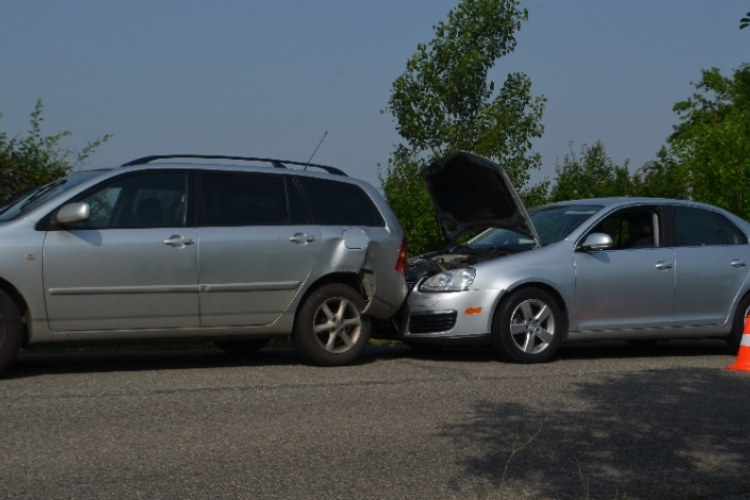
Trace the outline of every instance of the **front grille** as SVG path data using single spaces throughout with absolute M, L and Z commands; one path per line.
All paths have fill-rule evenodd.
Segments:
M 457 311 L 433 314 L 419 314 L 411 315 L 409 323 L 409 332 L 415 334 L 443 332 L 450 330 L 455 326 L 457 318 Z

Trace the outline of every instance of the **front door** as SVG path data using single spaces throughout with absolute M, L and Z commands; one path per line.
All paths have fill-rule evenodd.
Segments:
M 636 330 L 673 326 L 674 289 L 675 283 L 675 261 L 673 249 L 662 247 L 662 225 L 659 211 L 650 207 L 637 207 L 619 211 L 612 214 L 590 231 L 609 234 L 613 240 L 613 247 L 608 250 L 575 253 L 577 331 Z
M 196 230 L 188 216 L 188 176 L 185 172 L 141 173 L 119 177 L 73 200 L 89 203 L 92 213 L 88 220 L 49 230 L 45 238 L 43 260 L 45 296 L 49 326 L 54 331 L 119 330 L 194 327 L 199 325 L 196 236 Z

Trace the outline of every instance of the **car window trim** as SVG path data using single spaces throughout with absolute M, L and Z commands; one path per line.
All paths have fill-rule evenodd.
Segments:
M 148 175 L 170 173 L 179 173 L 187 176 L 187 180 L 186 193 L 187 197 L 186 216 L 184 225 L 178 227 L 193 227 L 195 219 L 191 209 L 192 199 L 193 183 L 192 178 L 194 174 L 191 169 L 176 169 L 172 168 L 156 169 L 150 168 L 148 169 L 138 170 L 116 175 L 103 179 L 98 183 L 85 190 L 65 200 L 44 216 L 35 226 L 35 230 L 40 231 L 68 231 L 70 228 L 55 224 L 53 220 L 53 215 L 63 206 L 69 203 L 73 203 L 85 198 L 93 193 L 102 189 L 108 185 L 126 178 Z M 74 230 L 85 230 L 98 231 L 132 229 L 141 229 L 135 228 L 111 227 L 113 228 L 83 228 Z

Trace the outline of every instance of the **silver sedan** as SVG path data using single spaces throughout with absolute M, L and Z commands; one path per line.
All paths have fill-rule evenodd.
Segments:
M 504 359 L 524 363 L 542 362 L 552 357 L 561 342 L 617 339 L 644 342 L 677 338 L 723 337 L 735 352 L 740 343 L 745 318 L 750 312 L 750 285 L 748 278 L 750 224 L 720 208 L 700 203 L 666 199 L 638 198 L 591 199 L 553 204 L 526 211 L 501 168 L 490 161 L 468 153 L 457 153 L 437 161 L 423 172 L 448 243 L 445 250 L 410 259 L 406 279 L 412 287 L 401 315 L 393 318 L 400 339 L 413 347 L 451 345 L 492 345 Z M 461 243 L 472 230 L 479 235 Z

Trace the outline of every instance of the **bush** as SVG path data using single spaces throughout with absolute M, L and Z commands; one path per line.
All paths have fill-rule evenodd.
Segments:
M 79 151 L 73 151 L 63 148 L 59 142 L 64 138 L 73 134 L 68 130 L 49 136 L 43 136 L 41 130 L 43 103 L 39 98 L 30 119 L 31 127 L 26 137 L 16 137 L 9 139 L 6 133 L 0 131 L 0 201 L 5 201 L 20 193 L 67 175 L 72 171 L 83 166 L 86 159 L 101 145 L 111 138 L 111 133 L 96 139 Z

